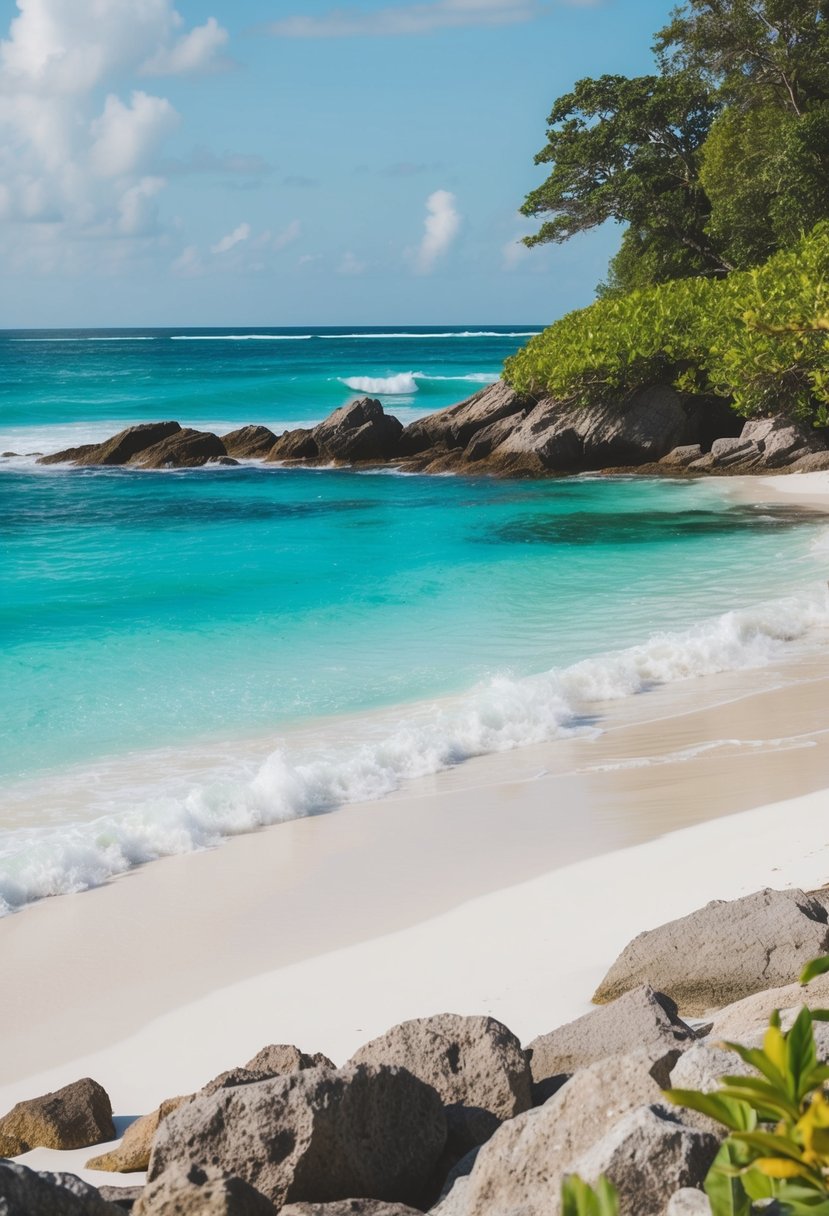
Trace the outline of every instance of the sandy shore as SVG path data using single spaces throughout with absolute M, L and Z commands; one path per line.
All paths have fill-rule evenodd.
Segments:
M 582 1013 L 602 973 L 632 935 L 716 898 L 732 898 L 765 885 L 810 887 L 829 883 L 829 656 L 794 652 L 778 666 L 693 680 L 599 709 L 601 736 L 560 741 L 479 759 L 410 785 L 391 797 L 237 838 L 215 851 L 160 861 L 94 891 L 42 902 L 0 922 L 3 979 L 0 1010 L 0 1108 L 89 1074 L 110 1090 L 117 1116 L 134 1116 L 244 1060 L 267 1042 L 293 1042 L 342 1062 L 361 1042 L 404 1018 L 445 1010 L 493 1013 L 526 1040 Z M 809 505 L 829 506 L 829 473 L 735 481 L 734 492 L 760 502 L 780 494 Z M 28 1155 L 24 1160 L 75 1169 L 91 1153 Z

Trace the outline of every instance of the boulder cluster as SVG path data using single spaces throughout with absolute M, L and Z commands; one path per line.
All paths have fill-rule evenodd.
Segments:
M 782 1009 L 785 1024 L 803 1002 L 818 1006 L 829 998 L 829 976 L 802 990 L 795 980 L 806 961 L 829 951 L 829 892 L 764 891 L 733 902 L 713 902 L 695 913 L 637 937 L 618 957 L 593 997 L 600 1007 L 524 1046 L 507 1027 L 490 1017 L 443 1014 L 402 1023 L 360 1048 L 343 1066 L 287 1045 L 270 1046 L 190 1095 L 174 1097 L 131 1125 L 120 1144 L 87 1162 L 92 1170 L 147 1174 L 141 1185 L 93 1187 L 70 1174 L 37 1172 L 16 1161 L 0 1160 L 0 1213 L 10 1216 L 187 1216 L 440 1216 L 558 1216 L 563 1178 L 574 1172 L 592 1183 L 605 1174 L 619 1190 L 621 1216 L 702 1216 L 710 1211 L 702 1186 L 723 1137 L 723 1129 L 699 1114 L 669 1105 L 664 1087 L 714 1089 L 720 1076 L 747 1068 L 720 1045 L 723 1036 L 758 1045 L 772 1009 Z M 0 1151 L 11 1158 L 33 1147 L 74 1148 L 114 1139 L 110 1101 L 100 1085 L 86 1078 L 51 1094 L 18 1105 L 0 1120 Z M 817 1024 L 818 1046 L 829 1054 L 829 1027 Z
M 404 426 L 375 399 L 365 398 L 343 406 L 314 428 L 289 430 L 279 436 L 264 426 L 249 425 L 222 436 L 182 427 L 174 421 L 133 426 L 101 444 L 85 445 L 41 457 L 40 464 L 71 463 L 80 466 L 129 466 L 154 469 L 194 467 L 255 459 L 269 464 L 311 466 L 391 463 L 414 471 L 484 473 L 502 476 L 541 476 L 592 471 L 635 471 L 669 475 L 808 471 L 829 468 L 829 448 L 819 432 L 784 416 L 742 422 L 722 399 L 683 398 L 668 386 L 655 386 L 632 394 L 627 400 L 589 408 L 521 396 L 500 380 L 459 404 Z

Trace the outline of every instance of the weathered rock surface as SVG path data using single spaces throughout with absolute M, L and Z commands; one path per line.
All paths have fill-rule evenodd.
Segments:
M 399 439 L 398 450 L 401 455 L 408 456 L 466 448 L 474 436 L 502 420 L 512 419 L 512 423 L 506 427 L 504 434 L 508 434 L 517 419 L 525 414 L 533 403 L 530 399 L 521 396 L 501 380 L 476 393 L 465 401 L 409 424 L 402 432 Z
M 422 1216 L 421 1210 L 399 1204 L 359 1198 L 339 1201 L 327 1204 L 305 1203 L 291 1204 L 280 1209 L 280 1216 Z
M 129 459 L 128 464 L 150 469 L 181 468 L 200 467 L 210 462 L 219 460 L 227 457 L 227 453 L 221 440 L 211 432 L 201 432 L 188 428 L 184 428 L 154 444 L 143 449 Z
M 762 463 L 766 468 L 775 468 L 792 463 L 807 455 L 826 451 L 826 442 L 813 428 L 783 417 L 747 420 L 741 434 L 743 440 L 757 444 L 761 451 Z
M 604 1004 L 645 983 L 671 996 L 682 1013 L 698 1015 L 764 989 L 795 981 L 805 963 L 829 949 L 826 907 L 803 892 L 764 890 L 731 902 L 714 901 L 690 915 L 639 935 L 626 947 L 598 987 L 593 999 Z
M 19 1103 L 0 1120 L 0 1135 L 7 1144 L 17 1144 L 16 1151 L 6 1155 L 17 1155 L 32 1148 L 41 1147 L 64 1150 L 81 1148 L 112 1140 L 116 1137 L 110 1100 L 104 1088 L 90 1078 L 84 1078 L 46 1095 Z
M 761 991 L 721 1008 L 714 1016 L 708 1037 L 709 1041 L 723 1040 L 742 1041 L 765 1030 L 772 1012 L 777 1009 L 786 1012 L 789 1020 L 793 1020 L 797 1010 L 803 1006 L 811 1008 L 829 1008 L 829 974 L 817 978 L 806 987 L 794 983 Z
M 312 431 L 312 435 L 321 459 L 342 462 L 355 462 L 385 460 L 397 455 L 398 443 L 403 428 L 398 419 L 386 414 L 379 399 L 365 398 L 350 403 L 335 411 Z
M 319 456 L 319 451 L 312 430 L 299 428 L 291 431 L 286 431 L 278 438 L 266 456 L 267 463 L 301 460 L 313 460 Z
M 711 1206 L 706 1194 L 702 1190 L 690 1188 L 682 1188 L 671 1196 L 664 1216 L 711 1216 Z
M 134 1216 L 274 1216 L 274 1206 L 266 1197 L 241 1178 L 227 1175 L 212 1167 L 178 1165 L 171 1167 L 155 1180 L 147 1185 L 133 1208 Z
M 296 1071 L 319 1067 L 335 1069 L 336 1065 L 322 1053 L 307 1054 L 291 1044 L 273 1044 L 263 1048 L 243 1066 L 246 1070 L 266 1072 L 271 1076 L 282 1075 Z
M 756 1071 L 742 1061 L 738 1055 L 725 1049 L 713 1040 L 694 1044 L 678 1059 L 671 1072 L 670 1087 L 676 1089 L 689 1089 L 710 1092 L 718 1090 L 720 1078 L 726 1075 L 756 1075 Z M 706 1131 L 716 1136 L 721 1140 L 725 1138 L 726 1130 L 714 1120 L 693 1110 L 677 1107 L 678 1116 L 686 1124 Z
M 531 1108 L 531 1076 L 526 1054 L 519 1041 L 506 1026 L 492 1018 L 444 1014 L 405 1022 L 359 1049 L 349 1063 L 403 1067 L 434 1088 L 444 1102 L 453 1152 L 460 1155 L 489 1138 L 502 1121 Z
M 685 468 L 702 458 L 703 452 L 700 444 L 691 444 L 674 448 L 660 460 L 661 465 L 679 468 Z
M 38 463 L 49 464 L 71 462 L 81 466 L 91 466 L 95 465 L 116 466 L 125 464 L 141 452 L 181 431 L 180 423 L 173 421 L 139 424 L 125 429 L 101 444 L 85 445 L 42 457 Z
M 690 1047 L 696 1038 L 695 1032 L 678 1018 L 675 1003 L 647 985 L 634 989 L 611 1003 L 532 1041 L 528 1046 L 536 1103 L 546 1101 L 572 1073 L 599 1060 L 641 1049 L 652 1053 L 654 1060 L 665 1059 L 666 1069 L 660 1083 L 667 1085 L 670 1068 L 680 1052 Z
M 278 1206 L 290 1201 L 329 1201 L 359 1196 L 416 1204 L 446 1142 L 446 1122 L 442 1102 L 435 1090 L 404 1070 L 358 1066 L 335 1071 L 322 1068 L 305 1070 L 250 1085 L 222 1090 L 181 1107 L 162 1122 L 155 1139 L 148 1176 L 153 1180 L 172 1165 L 184 1162 L 204 1167 L 210 1164 L 246 1180 Z
M 820 471 L 829 469 L 829 451 L 822 451 L 808 454 L 796 459 L 790 466 L 790 472 L 807 472 Z
M 5 1216 L 123 1216 L 123 1209 L 110 1204 L 100 1196 L 97 1190 L 73 1175 L 62 1173 L 39 1173 L 17 1163 L 0 1161 L 0 1215 Z
M 248 425 L 237 429 L 221 437 L 227 455 L 239 459 L 253 459 L 265 457 L 277 441 L 277 436 L 267 427 L 260 425 Z
M 663 1101 L 660 1087 L 651 1074 L 652 1062 L 647 1052 L 637 1052 L 597 1063 L 577 1073 L 545 1104 L 505 1122 L 479 1150 L 469 1173 L 459 1178 L 434 1210 L 442 1216 L 474 1216 L 491 1212 L 503 1216 L 545 1216 L 557 1211 L 563 1176 L 574 1171 L 576 1162 L 630 1112 L 642 1106 Z
M 139 1118 L 128 1127 L 119 1145 L 111 1151 L 92 1158 L 86 1162 L 86 1168 L 110 1172 L 126 1173 L 144 1171 L 148 1168 L 152 1143 L 161 1121 L 180 1106 L 191 1100 L 191 1095 L 171 1098 L 162 1102 L 157 1110 Z
M 100 1186 L 97 1191 L 102 1198 L 124 1211 L 133 1211 L 135 1204 L 144 1190 L 144 1186 Z

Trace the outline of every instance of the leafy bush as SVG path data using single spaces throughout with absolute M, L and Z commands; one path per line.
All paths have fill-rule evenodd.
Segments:
M 618 1199 L 616 1190 L 606 1178 L 600 1177 L 595 1190 L 575 1174 L 565 1179 L 562 1186 L 562 1216 L 618 1216 Z
M 605 299 L 567 315 L 532 340 L 504 365 L 505 380 L 520 392 L 549 395 L 564 402 L 589 404 L 622 398 L 636 389 L 665 382 L 684 392 L 717 395 L 731 400 L 736 412 L 746 417 L 782 412 L 825 425 L 829 419 L 829 333 L 825 330 L 829 309 L 829 224 L 820 224 L 793 248 L 776 254 L 760 267 L 733 273 L 723 280 L 696 278 L 679 280 Z

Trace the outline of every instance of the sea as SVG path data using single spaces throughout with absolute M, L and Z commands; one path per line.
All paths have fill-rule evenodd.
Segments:
M 461 764 L 475 756 L 602 729 L 602 707 L 671 682 L 769 664 L 829 624 L 826 520 L 785 506 L 755 506 L 738 501 L 726 479 L 691 481 L 589 475 L 539 481 L 406 474 L 397 470 L 288 469 L 259 463 L 166 472 L 39 466 L 35 454 L 105 438 L 133 422 L 169 419 L 222 433 L 251 422 L 282 429 L 312 425 L 349 400 L 369 393 L 405 423 L 458 401 L 497 379 L 503 363 L 539 325 L 461 327 L 7 331 L 0 333 L 0 835 L 0 915 L 18 911 L 36 899 L 83 890 L 162 856 L 214 847 L 230 836 L 393 792 L 411 779 Z

